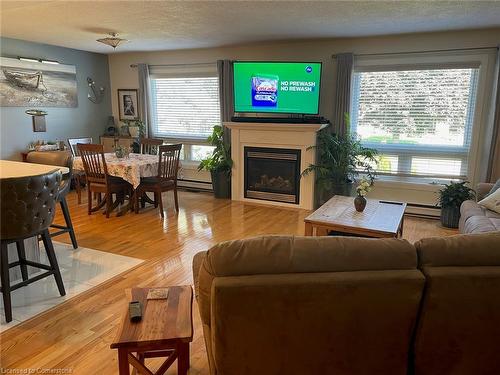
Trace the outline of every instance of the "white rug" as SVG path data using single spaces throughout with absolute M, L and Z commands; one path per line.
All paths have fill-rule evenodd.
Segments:
M 54 242 L 54 246 L 65 287 L 66 295 L 62 297 L 59 294 L 54 277 L 50 276 L 18 289 L 11 293 L 12 303 L 12 312 L 13 320 L 7 324 L 5 319 L 2 299 L 0 295 L 0 332 L 4 331 L 76 296 L 130 269 L 143 262 L 144 260 L 81 247 L 75 250 L 68 244 Z M 45 251 L 41 244 L 41 263 L 48 264 Z

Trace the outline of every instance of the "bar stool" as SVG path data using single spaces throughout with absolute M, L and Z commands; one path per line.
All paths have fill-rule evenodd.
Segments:
M 51 227 L 54 228 L 59 229 L 59 231 L 51 233 L 51 238 L 65 233 L 69 233 L 73 248 L 77 250 L 78 246 L 66 198 L 70 188 L 72 177 L 72 170 L 73 158 L 70 152 L 68 151 L 39 152 L 33 151 L 28 154 L 26 159 L 28 163 L 33 163 L 68 167 L 70 171 L 69 173 L 63 176 L 61 185 L 59 189 L 58 200 L 65 220 L 66 226 L 64 226 L 57 224 L 52 224 Z
M 59 170 L 49 173 L 36 176 L 0 179 L 0 216 L 2 224 L 0 228 L 0 271 L 1 291 L 3 295 L 4 308 L 6 321 L 10 322 L 12 318 L 11 291 L 12 291 L 53 274 L 61 297 L 65 295 L 65 290 L 51 238 L 48 229 L 54 218 L 55 209 L 61 178 Z M 50 265 L 41 264 L 26 259 L 23 240 L 35 236 L 41 236 Z M 14 285 L 10 285 L 9 269 L 16 266 L 21 266 L 22 281 Z M 16 242 L 19 261 L 9 263 L 8 256 L 8 244 Z M 39 268 L 47 271 L 30 278 L 28 277 L 27 266 Z

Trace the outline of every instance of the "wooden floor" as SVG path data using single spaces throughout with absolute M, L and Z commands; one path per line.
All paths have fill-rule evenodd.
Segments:
M 281 209 L 214 199 L 209 193 L 180 192 L 180 212 L 175 214 L 172 197 L 169 195 L 164 221 L 154 208 L 147 208 L 137 215 L 132 213 L 121 217 L 111 217 L 107 219 L 99 212 L 88 217 L 85 203 L 77 206 L 75 193 L 69 194 L 68 201 L 80 246 L 139 258 L 147 260 L 134 269 L 78 296 L 46 313 L 38 316 L 7 331 L 0 335 L 1 354 L 0 367 L 4 368 L 61 368 L 70 369 L 72 374 L 117 374 L 117 354 L 108 347 L 116 335 L 117 327 L 127 306 L 124 289 L 136 286 L 166 286 L 192 283 L 191 261 L 194 254 L 209 248 L 217 242 L 266 234 L 289 234 L 302 235 L 304 231 L 303 219 L 310 212 L 301 210 Z M 456 234 L 455 231 L 441 228 L 438 221 L 408 217 L 405 221 L 404 237 L 412 242 L 427 236 Z M 209 374 L 197 305 L 194 310 L 195 337 L 192 345 L 190 374 Z M 69 236 L 59 236 L 57 241 L 69 242 Z M 175 364 L 167 374 L 177 373 Z M 59 212 L 55 222 L 63 223 Z

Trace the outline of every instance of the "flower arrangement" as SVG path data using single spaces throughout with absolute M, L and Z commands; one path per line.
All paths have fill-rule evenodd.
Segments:
M 369 191 L 371 191 L 373 183 L 373 180 L 363 177 L 359 182 L 356 188 L 357 194 L 362 197 L 366 196 Z

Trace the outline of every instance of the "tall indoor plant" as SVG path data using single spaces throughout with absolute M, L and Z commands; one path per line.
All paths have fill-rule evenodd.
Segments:
M 317 198 L 317 205 L 321 205 L 335 194 L 349 196 L 352 194 L 352 190 L 353 182 L 360 173 L 365 174 L 371 184 L 375 177 L 375 171 L 373 165 L 377 163 L 376 156 L 378 152 L 374 149 L 364 147 L 355 135 L 348 134 L 344 136 L 333 134 L 329 128 L 331 124 L 328 128 L 324 129 L 318 134 L 317 145 L 308 147 L 317 149 L 317 160 L 316 164 L 311 164 L 302 172 L 302 176 L 306 176 L 312 172 L 316 173 L 316 186 L 318 191 Z M 346 121 L 348 117 L 346 113 Z
M 461 182 L 452 182 L 443 186 L 445 187 L 439 191 L 439 204 L 441 207 L 441 222 L 443 226 L 451 228 L 457 228 L 459 223 L 460 215 L 460 207 L 463 202 L 475 198 L 475 194 L 474 190 L 465 185 L 469 182 L 467 181 Z
M 208 170 L 211 174 L 212 182 L 215 198 L 230 198 L 231 193 L 230 188 L 231 170 L 233 162 L 231 158 L 230 147 L 227 147 L 224 143 L 224 131 L 222 126 L 215 125 L 212 133 L 207 140 L 214 148 L 212 155 L 202 160 L 197 170 Z

